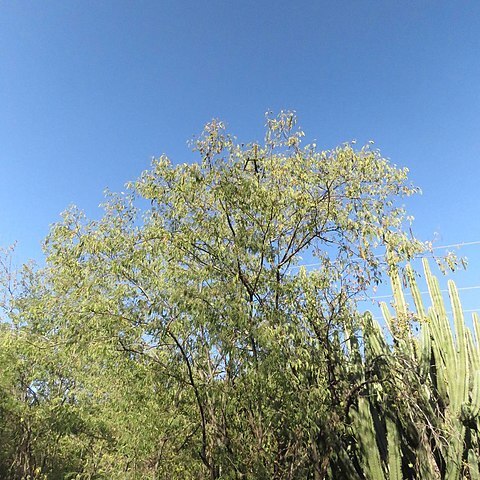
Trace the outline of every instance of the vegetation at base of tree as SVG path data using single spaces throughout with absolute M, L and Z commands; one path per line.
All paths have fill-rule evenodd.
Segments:
M 295 115 L 284 111 L 276 117 L 268 116 L 264 143 L 239 144 L 218 120 L 210 123 L 194 144 L 200 162 L 175 166 L 163 156 L 121 195 L 108 193 L 101 220 L 88 220 L 76 207 L 66 211 L 45 242 L 46 267 L 40 269 L 27 265 L 17 274 L 8 267 L 8 253 L 2 258 L 2 303 L 4 320 L 0 327 L 0 479 L 332 479 L 478 478 L 480 386 L 479 324 L 476 319 L 476 343 L 465 326 L 455 286 L 449 285 L 455 321 L 452 331 L 435 279 L 425 267 L 433 307 L 426 314 L 411 269 L 400 267 L 425 249 L 410 233 L 400 198 L 418 191 L 407 183 L 407 170 L 395 167 L 369 145 L 359 149 L 348 143 L 329 151 L 318 151 L 315 145 L 302 146 Z M 391 340 L 387 340 L 375 319 L 359 313 L 355 302 L 387 275 L 393 280 L 395 317 L 383 306 Z M 411 314 L 403 298 L 399 273 L 406 277 L 414 295 L 416 314 Z M 302 258 L 314 257 L 315 269 L 301 267 Z

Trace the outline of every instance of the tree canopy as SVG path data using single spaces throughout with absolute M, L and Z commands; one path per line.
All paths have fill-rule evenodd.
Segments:
M 261 143 L 238 143 L 221 121 L 212 121 L 192 144 L 200 159 L 196 163 L 174 164 L 165 156 L 154 160 L 150 169 L 129 185 L 125 194 L 107 194 L 102 218 L 90 221 L 75 206 L 67 210 L 45 241 L 46 266 L 39 270 L 27 267 L 5 291 L 12 300 L 3 302 L 10 320 L 2 325 L 0 369 L 11 368 L 0 380 L 3 448 L 0 459 L 3 478 L 324 478 L 339 459 L 339 445 L 345 446 L 350 409 L 360 393 L 354 356 L 346 355 L 346 343 L 365 326 L 354 303 L 387 273 L 425 248 L 411 235 L 401 199 L 418 191 L 408 183 L 407 170 L 393 165 L 369 144 L 359 149 L 352 142 L 324 152 L 312 144 L 304 146 L 294 113 L 282 112 L 277 117 L 267 116 L 265 141 Z M 306 258 L 315 268 L 303 267 Z

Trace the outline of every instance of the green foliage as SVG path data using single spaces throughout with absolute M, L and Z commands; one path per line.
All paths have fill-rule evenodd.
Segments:
M 200 157 L 199 163 L 175 165 L 162 156 L 122 195 L 108 194 L 102 219 L 90 221 L 75 207 L 64 213 L 62 221 L 53 227 L 45 243 L 46 267 L 40 270 L 26 268 L 14 285 L 6 274 L 4 308 L 9 319 L 1 331 L 0 371 L 1 477 L 14 479 L 41 478 L 219 479 L 426 478 L 446 469 L 440 458 L 476 458 L 476 430 L 464 431 L 472 437 L 467 450 L 442 443 L 442 430 L 462 413 L 467 396 L 480 399 L 480 390 L 472 376 L 453 393 L 451 368 L 433 357 L 447 377 L 443 383 L 432 376 L 432 351 L 445 348 L 435 336 L 433 319 L 418 341 L 410 336 L 408 312 L 399 285 L 394 285 L 398 315 L 390 320 L 396 344 L 387 344 L 375 322 L 356 313 L 355 299 L 399 264 L 423 250 L 423 245 L 405 232 L 405 212 L 397 206 L 400 197 L 417 191 L 407 184 L 407 171 L 391 165 L 377 150 L 347 144 L 330 151 L 318 151 L 314 145 L 303 147 L 294 114 L 284 113 L 268 119 L 265 143 L 238 144 L 219 121 L 211 122 L 193 145 Z M 468 333 L 452 360 L 467 373 L 473 370 L 466 362 L 480 362 Z M 312 272 L 298 267 L 303 257 L 313 255 L 318 265 Z M 376 255 L 380 246 L 387 251 L 386 261 Z M 471 403 L 471 416 L 478 412 L 476 400 Z M 457 333 L 464 325 L 457 314 Z

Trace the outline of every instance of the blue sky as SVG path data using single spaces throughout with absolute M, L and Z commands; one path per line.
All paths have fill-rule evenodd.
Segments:
M 423 195 L 408 201 L 408 209 L 416 218 L 414 231 L 424 240 L 437 236 L 439 245 L 479 240 L 480 114 L 480 2 L 397 1 L 240 1 L 108 1 L 1 2 L 0 9 L 0 246 L 18 240 L 18 259 L 41 258 L 40 243 L 63 209 L 74 202 L 91 216 L 98 216 L 104 188 L 117 190 L 149 166 L 151 157 L 166 153 L 177 163 L 193 159 L 185 143 L 212 117 L 220 117 L 241 140 L 262 139 L 265 110 L 295 109 L 306 134 L 324 149 L 355 138 L 361 143 L 372 140 L 393 163 L 411 168 L 411 180 L 422 188 Z M 458 276 L 460 286 L 480 285 L 480 244 L 459 250 L 470 259 L 469 271 Z M 471 299 L 469 305 L 480 308 L 480 300 Z

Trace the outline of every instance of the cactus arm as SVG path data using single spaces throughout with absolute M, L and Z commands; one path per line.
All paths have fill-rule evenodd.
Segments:
M 467 342 L 467 348 L 470 361 L 470 387 L 471 391 L 470 398 L 470 409 L 472 417 L 477 417 L 480 412 L 480 351 L 473 342 L 473 338 L 471 332 L 467 328 L 466 332 Z
M 359 445 L 362 467 L 366 479 L 373 480 L 386 480 L 376 439 L 376 435 L 368 398 L 362 396 L 358 398 L 358 410 L 354 415 L 357 438 L 360 440 Z
M 473 316 L 473 324 L 475 336 L 475 340 L 477 348 L 480 348 L 480 319 L 477 313 L 473 313 L 472 318 Z
M 413 297 L 414 303 L 419 319 L 423 320 L 427 318 L 427 316 L 423 302 L 421 296 L 420 290 L 416 281 L 414 272 L 410 265 L 408 265 L 406 270 L 409 287 Z
M 464 402 L 468 402 L 468 375 L 469 371 L 464 319 L 461 305 L 457 289 L 453 281 L 448 282 L 449 293 L 453 311 L 455 335 L 456 335 L 456 356 L 457 360 L 456 367 L 453 377 L 454 383 L 452 381 L 452 398 L 453 396 L 452 406 L 456 411 L 460 410 Z
M 480 479 L 480 474 L 478 462 L 478 457 L 475 451 L 471 449 L 469 449 L 468 454 L 468 458 L 467 456 L 469 469 L 471 479 Z
M 405 318 L 408 313 L 407 307 L 399 275 L 397 270 L 395 270 L 390 277 L 393 296 L 394 298 L 394 305 L 397 316 L 398 319 Z
M 402 469 L 401 437 L 399 429 L 395 421 L 388 415 L 386 417 L 386 422 L 388 453 L 388 460 L 389 480 L 403 480 Z

